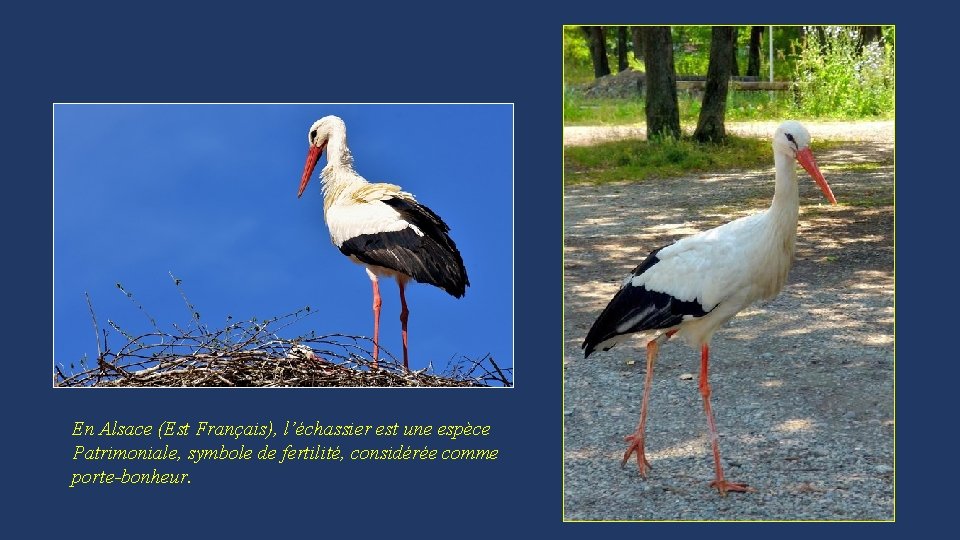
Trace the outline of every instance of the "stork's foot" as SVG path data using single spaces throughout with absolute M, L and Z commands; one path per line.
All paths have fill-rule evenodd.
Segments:
M 710 483 L 710 487 L 717 488 L 721 496 L 726 496 L 727 492 L 754 492 L 757 490 L 744 483 L 731 482 L 724 480 L 715 480 Z
M 621 466 L 625 465 L 635 451 L 637 455 L 637 462 L 639 473 L 642 478 L 646 479 L 648 474 L 652 467 L 645 456 L 644 445 L 644 435 L 639 430 L 630 435 L 626 436 L 624 440 L 630 443 L 624 454 Z

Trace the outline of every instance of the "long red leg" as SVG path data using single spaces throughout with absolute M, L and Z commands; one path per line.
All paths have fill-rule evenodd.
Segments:
M 409 313 L 405 298 L 405 283 L 402 279 L 398 281 L 400 297 L 402 307 L 400 317 L 402 328 L 403 358 L 404 368 L 408 370 L 408 338 L 407 325 Z
M 378 366 L 379 336 L 379 322 L 381 306 L 382 303 L 377 279 L 372 279 L 373 295 L 374 327 L 374 332 L 373 367 L 375 370 Z
M 649 471 L 652 467 L 645 456 L 644 441 L 645 426 L 648 406 L 648 402 L 652 384 L 653 374 L 653 369 L 658 350 L 658 345 L 657 340 L 653 340 L 647 343 L 647 369 L 645 377 L 640 418 L 636 431 L 632 434 L 625 437 L 625 441 L 631 442 L 624 454 L 622 464 L 623 467 L 635 451 L 637 454 L 637 464 L 641 477 L 646 478 Z
M 701 366 L 699 385 L 700 392 L 703 398 L 705 412 L 707 417 L 715 466 L 715 479 L 709 486 L 717 488 L 722 496 L 726 496 L 728 491 L 741 492 L 756 491 L 746 484 L 726 481 L 724 477 L 719 448 L 719 437 L 710 403 L 711 390 L 708 379 L 708 367 L 709 349 L 708 344 L 702 345 Z

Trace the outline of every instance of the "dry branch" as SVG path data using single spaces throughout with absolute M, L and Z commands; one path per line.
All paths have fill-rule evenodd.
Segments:
M 62 366 L 56 366 L 54 377 L 56 386 L 67 387 L 316 387 L 339 386 L 390 387 L 450 387 L 511 386 L 512 369 L 499 367 L 489 354 L 475 361 L 465 357 L 454 358 L 443 373 L 434 373 L 432 368 L 409 372 L 388 352 L 381 347 L 377 370 L 373 368 L 371 339 L 365 337 L 336 334 L 321 336 L 301 336 L 291 339 L 281 338 L 278 332 L 312 314 L 309 306 L 290 314 L 263 321 L 253 320 L 234 323 L 216 331 L 200 323 L 197 315 L 190 329 L 175 325 L 173 331 L 162 330 L 154 324 L 154 331 L 136 337 L 125 332 L 113 321 L 108 322 L 127 340 L 118 350 L 112 350 L 106 343 L 107 330 L 103 328 L 103 344 L 98 330 L 98 354 L 95 367 L 88 367 L 81 361 L 81 371 L 68 375 Z M 91 306 L 94 329 L 98 328 Z M 184 298 L 192 312 L 194 307 Z

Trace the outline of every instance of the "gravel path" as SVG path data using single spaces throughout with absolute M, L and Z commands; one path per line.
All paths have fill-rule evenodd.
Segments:
M 720 497 L 706 486 L 714 472 L 697 380 L 699 353 L 681 343 L 667 343 L 661 350 L 650 400 L 646 447 L 654 470 L 646 482 L 639 477 L 634 460 L 622 469 L 623 437 L 635 430 L 645 368 L 642 344 L 634 340 L 584 361 L 579 346 L 591 323 L 616 291 L 621 280 L 651 249 L 766 207 L 772 194 L 773 170 L 743 171 L 629 184 L 569 186 L 565 190 L 565 256 L 564 515 L 569 520 L 885 520 L 893 519 L 893 123 L 807 124 L 815 139 L 829 132 L 839 139 L 859 141 L 816 156 L 839 201 L 854 205 L 827 207 L 817 187 L 803 174 L 801 181 L 801 212 L 795 263 L 785 288 L 776 299 L 747 309 L 713 336 L 710 382 L 727 478 L 751 484 L 758 492 Z M 855 169 L 830 169 L 853 162 L 877 164 Z M 766 136 L 773 131 L 772 123 L 749 127 Z M 577 133 L 598 133 L 611 128 L 576 128 Z
M 852 141 L 880 142 L 893 144 L 894 121 L 873 121 L 871 122 L 831 122 L 805 123 L 814 141 L 826 139 Z M 585 146 L 607 141 L 633 138 L 646 139 L 646 125 L 636 125 L 608 126 L 568 126 L 564 128 L 564 146 Z M 770 137 L 780 122 L 726 122 L 726 129 L 731 133 L 743 136 Z M 684 126 L 684 131 L 692 133 L 694 126 Z

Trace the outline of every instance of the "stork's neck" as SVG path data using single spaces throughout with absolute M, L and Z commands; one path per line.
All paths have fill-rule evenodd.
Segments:
M 321 172 L 322 190 L 324 197 L 324 209 L 325 217 L 331 205 L 345 197 L 359 185 L 367 183 L 354 169 L 352 155 L 347 145 L 345 125 L 341 124 L 335 127 L 328 138 L 326 147 L 327 157 L 327 164 Z
M 347 145 L 346 127 L 342 124 L 335 126 L 328 138 L 326 147 L 327 157 L 327 165 L 325 169 L 333 167 L 340 167 L 352 170 L 353 166 L 353 160 L 352 155 Z
M 773 200 L 768 210 L 760 215 L 756 222 L 756 236 L 748 243 L 754 251 L 753 255 L 760 264 L 753 265 L 751 270 L 754 283 L 758 288 L 761 298 L 771 298 L 777 294 L 785 282 L 794 257 L 799 209 L 799 197 L 795 164 L 793 157 L 774 151 L 776 172 L 775 189 Z
M 791 231 L 784 231 L 795 235 L 799 208 L 799 197 L 797 181 L 796 162 L 792 157 L 779 152 L 774 153 L 776 175 L 775 186 L 775 191 L 772 203 L 768 212 L 772 219 L 783 226 L 788 227 Z

